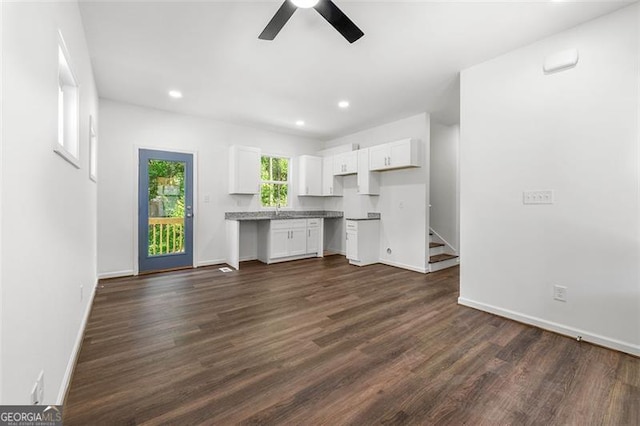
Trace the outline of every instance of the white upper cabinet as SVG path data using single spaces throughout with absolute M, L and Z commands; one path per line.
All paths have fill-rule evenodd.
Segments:
M 358 155 L 357 191 L 358 194 L 363 195 L 379 195 L 379 173 L 370 171 L 369 166 L 370 151 L 368 147 L 357 151 Z
M 358 160 L 357 151 L 344 152 L 346 153 L 336 154 L 334 157 L 334 162 L 333 175 L 343 175 L 356 174 L 358 170 Z
M 229 149 L 229 194 L 256 194 L 260 193 L 260 162 L 261 152 L 259 148 L 239 146 L 231 146 Z
M 329 157 L 324 157 L 322 165 L 322 196 L 343 196 L 343 191 L 342 178 L 334 176 L 334 157 L 333 156 Z
M 323 195 L 322 186 L 322 171 L 323 161 L 322 157 L 306 155 L 299 156 L 299 196 L 319 196 Z
M 420 167 L 419 148 L 419 140 L 415 139 L 404 139 L 397 141 L 375 146 L 369 148 L 369 167 L 371 171 L 376 171 L 415 167 Z

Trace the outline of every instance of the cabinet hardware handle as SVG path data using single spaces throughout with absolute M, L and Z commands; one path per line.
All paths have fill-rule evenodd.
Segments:
M 346 240 L 348 240 L 348 235 L 350 234 L 346 233 Z

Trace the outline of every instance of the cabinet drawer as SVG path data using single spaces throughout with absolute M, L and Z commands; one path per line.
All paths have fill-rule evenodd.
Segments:
M 318 218 L 314 218 L 312 219 L 307 219 L 307 227 L 318 227 L 320 224 L 320 219 Z
M 290 229 L 290 220 L 283 219 L 280 219 L 276 220 L 271 220 L 271 221 L 270 225 L 271 229 Z
M 271 219 L 271 229 L 289 229 L 306 228 L 307 224 L 307 219 Z
M 356 221 L 351 221 L 347 220 L 346 223 L 346 228 L 349 232 L 349 230 L 357 231 L 358 227 L 358 222 Z

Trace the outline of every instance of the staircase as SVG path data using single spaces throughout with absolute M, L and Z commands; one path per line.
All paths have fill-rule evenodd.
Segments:
M 459 256 L 453 254 L 453 249 L 449 246 L 430 229 L 429 238 L 429 272 L 433 272 L 459 265 Z

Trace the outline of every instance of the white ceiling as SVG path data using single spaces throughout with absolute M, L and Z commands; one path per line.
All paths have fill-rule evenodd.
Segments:
M 216 119 L 324 139 L 328 139 L 425 111 L 434 112 L 441 121 L 457 121 L 458 71 L 513 49 L 617 9 L 632 2 L 534 2 L 380 1 L 376 2 L 333 0 L 364 32 L 366 36 L 351 45 L 313 9 L 299 9 L 273 42 L 256 38 L 282 2 L 264 1 L 139 2 L 81 2 L 81 11 L 100 97 L 174 112 L 212 117 Z M 182 100 L 171 99 L 166 95 L 169 89 L 179 89 L 185 94 Z M 340 111 L 337 101 L 348 98 L 352 107 Z M 305 120 L 304 128 L 295 127 L 296 120 Z

